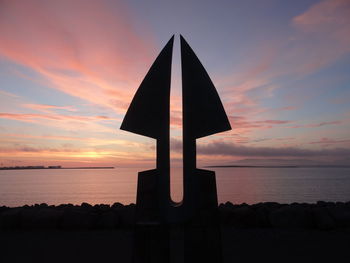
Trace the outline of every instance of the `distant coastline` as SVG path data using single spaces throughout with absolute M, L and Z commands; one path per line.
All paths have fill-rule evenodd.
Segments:
M 114 167 L 70 167 L 52 166 L 46 166 L 48 167 L 42 166 L 16 166 L 12 167 L 0 167 L 0 170 L 31 170 L 52 169 L 50 170 L 55 169 L 114 169 Z
M 350 168 L 350 165 L 214 165 L 212 166 L 205 166 L 205 168 Z

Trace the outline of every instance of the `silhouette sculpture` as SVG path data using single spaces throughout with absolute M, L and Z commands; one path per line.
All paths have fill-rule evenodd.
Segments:
M 136 222 L 139 227 L 136 231 L 135 244 L 136 253 L 134 262 L 169 262 L 169 223 L 184 223 L 184 256 L 185 262 L 221 262 L 220 232 L 216 220 L 218 202 L 217 197 L 215 172 L 196 168 L 196 139 L 232 129 L 229 122 L 217 92 L 209 76 L 193 51 L 184 38 L 180 34 L 181 44 L 181 51 L 183 110 L 183 177 L 184 195 L 181 203 L 174 203 L 170 196 L 170 149 L 169 145 L 170 113 L 170 90 L 172 54 L 174 35 L 169 41 L 157 57 L 136 93 L 122 122 L 121 129 L 141 135 L 153 138 L 157 140 L 156 151 L 157 155 L 156 169 L 140 172 L 138 178 L 136 209 Z

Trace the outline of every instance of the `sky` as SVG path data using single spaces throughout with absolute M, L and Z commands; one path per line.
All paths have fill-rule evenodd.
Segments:
M 310 160 L 321 163 L 350 164 L 350 0 L 297 0 L 291 1 L 269 0 L 172 1 L 168 0 L 129 1 L 105 0 L 0 0 L 0 166 L 35 165 L 90 166 L 155 166 L 155 140 L 123 131 L 119 127 L 133 96 L 154 60 L 172 35 L 176 36 L 173 55 L 171 102 L 171 148 L 172 166 L 182 165 L 181 104 L 181 79 L 179 33 L 184 36 L 202 62 L 218 91 L 231 124 L 232 130 L 197 140 L 198 166 L 228 164 L 247 159 L 260 160 Z

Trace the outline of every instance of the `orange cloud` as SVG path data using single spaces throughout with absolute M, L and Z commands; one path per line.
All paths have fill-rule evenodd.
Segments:
M 139 147 L 138 151 L 131 155 L 125 151 L 91 148 L 85 148 L 81 149 L 62 147 L 57 148 L 51 147 L 42 147 L 19 144 L 18 145 L 6 147 L 0 147 L 0 156 L 3 165 L 30 165 L 35 164 L 46 165 L 55 164 L 53 165 L 62 164 L 65 166 L 110 166 L 123 164 L 124 165 L 154 165 L 154 154 L 149 152 L 149 150 L 143 152 Z

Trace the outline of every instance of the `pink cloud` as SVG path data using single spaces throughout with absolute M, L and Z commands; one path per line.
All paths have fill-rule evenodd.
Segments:
M 81 0 L 71 1 L 66 0 L 49 2 L 36 0 L 25 1 L 11 0 L 5 0 L 0 2 L 0 54 L 11 60 L 29 67 L 40 73 L 52 88 L 58 89 L 66 93 L 94 103 L 113 108 L 114 110 L 125 109 L 134 89 L 138 86 L 145 68 L 152 61 L 153 41 L 142 36 L 134 30 L 131 15 L 126 6 L 119 2 Z
M 346 143 L 350 143 L 350 140 L 348 139 L 342 140 L 338 140 L 325 137 L 324 137 L 319 140 L 310 142 L 310 144 L 335 144 L 342 143 L 340 144 Z
M 291 121 L 281 120 L 271 120 L 253 121 L 249 121 L 248 118 L 241 116 L 229 116 L 229 119 L 234 130 L 237 132 L 237 129 L 265 129 L 274 127 L 274 125 L 278 125 L 291 123 Z
M 350 21 L 350 16 L 349 18 L 350 10 L 350 4 L 348 0 L 324 0 L 310 7 L 307 11 L 300 15 L 296 17 L 294 17 L 293 21 L 296 25 L 300 27 L 305 31 L 309 32 L 322 31 L 326 30 L 329 31 L 333 30 L 335 26 L 339 26 L 343 27 L 347 26 Z
M 72 106 L 61 106 L 42 104 L 23 104 L 22 106 L 26 108 L 27 108 L 31 109 L 36 110 L 47 113 L 51 113 L 53 109 L 54 110 L 63 110 L 71 112 L 76 112 L 77 110 Z
M 243 114 L 251 118 L 257 118 L 261 113 L 265 113 L 271 110 L 261 105 L 260 100 L 274 96 L 274 91 L 280 87 L 274 82 L 278 78 L 288 76 L 289 79 L 294 80 L 321 69 L 332 64 L 350 52 L 350 1 L 346 0 L 325 0 L 312 6 L 304 12 L 294 17 L 291 21 L 291 30 L 286 38 L 285 34 L 281 37 L 277 36 L 266 38 L 262 44 L 250 51 L 250 55 L 254 57 L 254 65 L 243 64 L 240 71 L 229 76 L 223 77 L 219 82 L 224 88 L 222 93 L 229 99 L 229 102 L 224 102 L 230 114 Z M 294 104 L 300 104 L 311 98 L 301 98 L 298 95 L 298 99 Z M 286 106 L 284 110 L 296 109 L 295 105 Z
M 312 124 L 302 125 L 298 125 L 292 126 L 289 128 L 314 128 L 330 125 L 334 125 L 341 124 L 344 122 L 341 120 L 335 120 L 337 121 L 332 121 L 316 123 Z
M 41 119 L 54 120 L 58 121 L 63 120 L 86 121 L 99 120 L 116 120 L 115 118 L 111 118 L 106 116 L 84 116 L 70 115 L 50 114 L 27 114 L 7 113 L 0 113 L 0 118 L 10 119 L 17 120 L 26 120 Z
M 264 147 L 248 146 L 236 144 L 228 141 L 219 140 L 215 140 L 208 143 L 199 143 L 197 146 L 197 151 L 199 155 L 204 156 L 238 156 L 245 156 L 268 157 L 287 157 L 296 156 L 300 157 L 305 156 L 316 156 L 339 157 L 346 157 L 350 156 L 350 148 L 340 148 L 317 150 L 308 149 L 297 147 Z M 182 151 L 182 144 L 174 139 L 173 140 L 173 150 L 178 152 Z
M 286 137 L 282 138 L 275 138 L 275 140 L 280 141 L 285 141 L 294 140 L 297 138 L 293 137 Z
M 306 72 L 311 72 L 328 65 L 339 59 L 343 55 L 350 52 L 350 2 L 347 0 L 326 0 L 314 5 L 304 13 L 293 18 L 293 25 L 301 32 L 296 38 L 305 37 L 311 40 L 304 44 L 304 46 L 298 49 L 299 53 L 303 54 L 307 60 L 304 60 L 299 70 Z
M 0 113 L 0 118 L 38 124 L 43 126 L 50 127 L 58 128 L 64 130 L 75 131 L 88 130 L 92 132 L 101 132 L 112 133 L 116 130 L 111 128 L 99 123 L 105 121 L 120 121 L 119 119 L 113 118 L 106 116 L 85 116 L 73 115 L 53 114 L 55 113 L 44 114 L 6 113 Z

